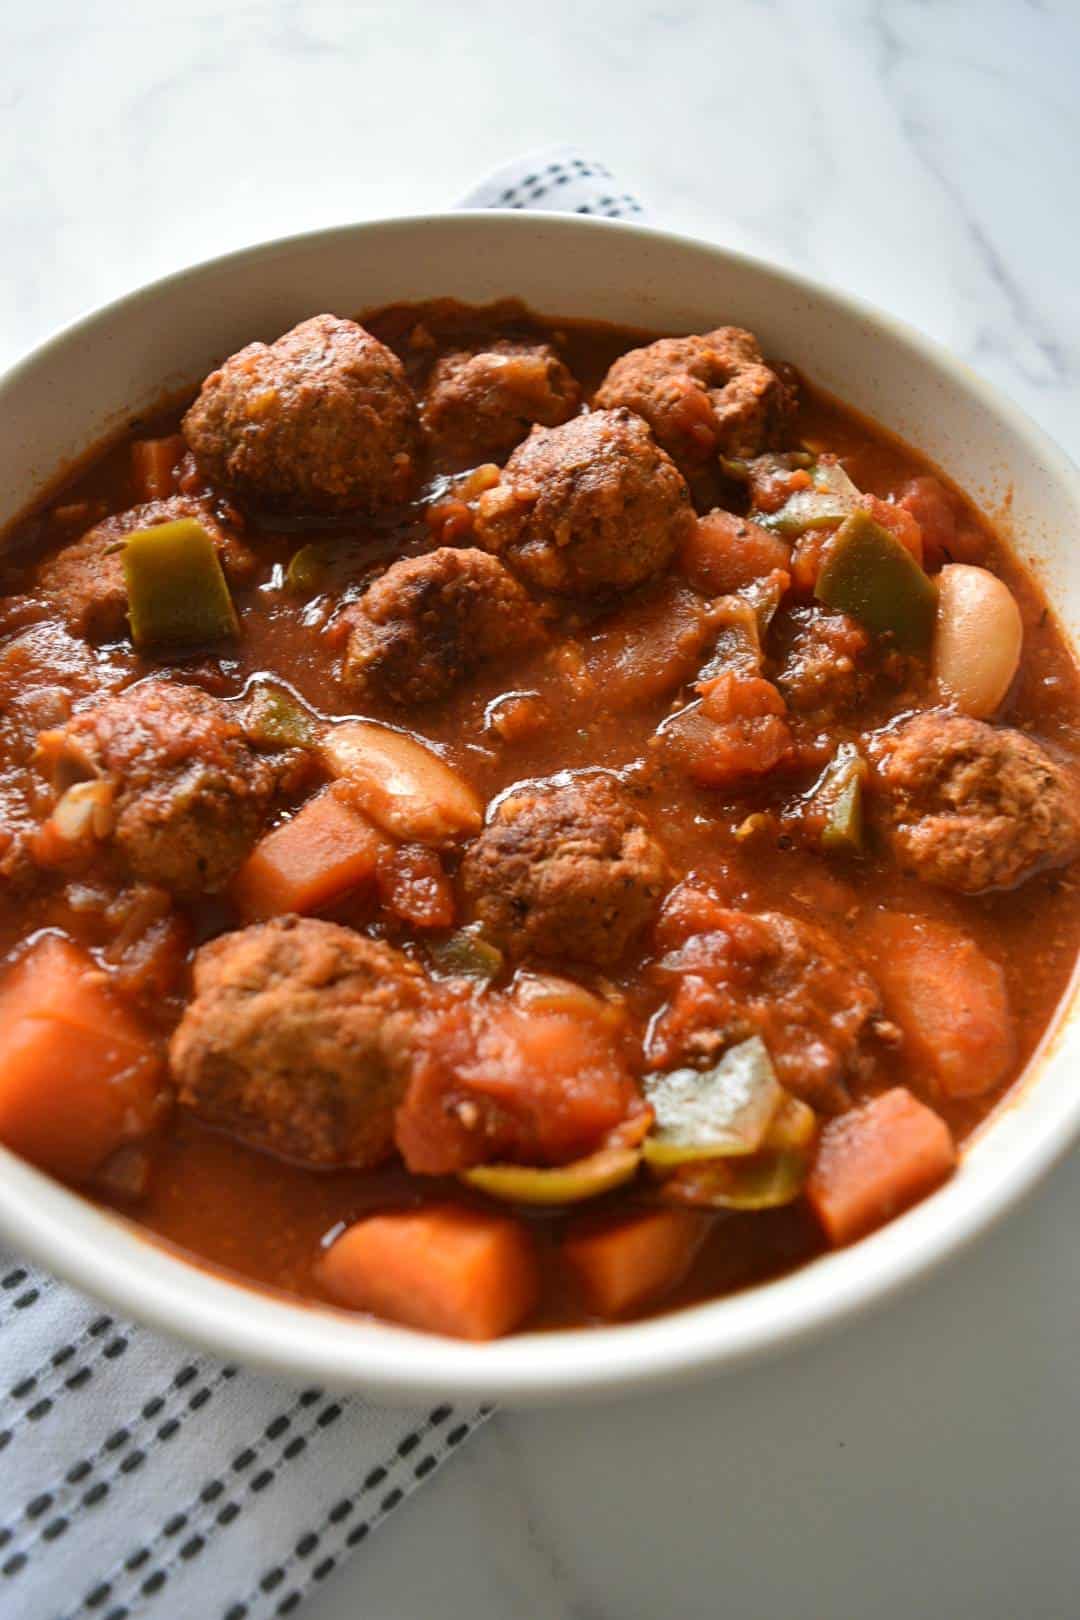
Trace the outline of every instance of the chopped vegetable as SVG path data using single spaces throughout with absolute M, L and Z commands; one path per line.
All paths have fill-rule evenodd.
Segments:
M 589 1311 L 603 1318 L 616 1318 L 653 1301 L 672 1290 L 684 1278 L 707 1231 L 707 1220 L 689 1209 L 656 1208 L 608 1219 L 601 1223 L 585 1222 L 569 1232 L 561 1247 L 562 1259 Z
M 447 999 L 430 1011 L 412 1048 L 408 1086 L 395 1118 L 395 1141 L 408 1169 L 420 1174 L 442 1175 L 485 1163 L 556 1165 L 571 1163 L 608 1146 L 636 1146 L 652 1115 L 643 1104 L 622 1043 L 608 1021 L 594 1013 L 522 1007 L 495 991 L 476 996 Z
M 881 912 L 870 921 L 870 936 L 876 952 L 872 968 L 883 993 L 888 1013 L 902 1027 L 906 1054 L 931 1081 L 937 1096 L 948 1100 L 978 1096 L 1002 1083 L 1016 1058 L 1016 1037 L 1002 967 L 985 955 L 968 935 L 948 924 L 927 918 Z
M 452 885 L 437 852 L 420 843 L 400 845 L 385 845 L 378 859 L 376 877 L 380 906 L 400 920 L 416 928 L 445 929 L 451 927 L 455 919 L 455 903 Z
M 133 480 L 137 498 L 141 503 L 164 499 L 177 492 L 176 468 L 186 451 L 186 445 L 182 436 L 178 434 L 162 438 L 134 441 L 131 447 Z
M 810 797 L 810 807 L 822 820 L 820 840 L 823 849 L 831 853 L 859 854 L 863 847 L 863 786 L 868 773 L 867 763 L 854 744 L 842 743 L 822 774 Z
M 764 1149 L 784 1150 L 808 1148 L 813 1141 L 817 1130 L 817 1116 L 812 1108 L 800 1099 L 786 1093 L 766 1132 L 763 1142 Z
M 598 629 L 583 643 L 584 672 L 604 699 L 605 707 L 614 710 L 641 708 L 693 678 L 711 641 L 714 620 L 713 607 L 679 580 L 668 580 L 646 594 L 634 605 L 621 604 L 612 624 Z
M 1016 600 L 1004 582 L 985 569 L 966 564 L 948 564 L 940 572 L 932 664 L 938 687 L 944 700 L 973 718 L 988 718 L 998 708 L 1011 685 L 1019 665 L 1023 641 L 1022 617 Z
M 513 999 L 519 1008 L 540 1014 L 554 1013 L 573 1018 L 582 1018 L 607 1025 L 622 1024 L 625 1012 L 621 1004 L 595 994 L 577 981 L 560 975 L 519 969 L 515 975 L 512 986 Z
M 794 490 L 811 488 L 810 470 L 815 465 L 816 455 L 804 449 L 796 452 L 765 452 L 744 463 L 745 475 L 756 517 L 763 513 L 774 513 L 784 506 Z
M 324 729 L 322 724 L 287 688 L 259 680 L 252 690 L 245 709 L 244 729 L 255 746 L 275 748 L 316 746 Z
M 793 748 L 785 701 L 772 683 L 759 676 L 727 671 L 700 682 L 704 694 L 701 701 L 667 717 L 658 731 L 666 751 L 687 774 L 704 787 L 724 788 L 767 773 L 788 760 Z
M 681 570 L 695 590 L 711 595 L 734 592 L 776 571 L 787 567 L 791 549 L 781 538 L 750 518 L 741 517 L 718 508 L 698 519 L 688 534 L 680 555 Z
M 792 583 L 790 573 L 785 569 L 775 569 L 746 586 L 741 594 L 753 609 L 757 623 L 759 638 L 763 638 L 768 631 L 784 596 Z
M 763 658 L 760 622 L 753 604 L 741 596 L 732 595 L 717 600 L 710 607 L 710 621 L 716 632 L 712 653 L 698 675 L 698 686 L 723 673 L 760 674 Z
M 646 1077 L 643 1088 L 655 1115 L 655 1125 L 644 1145 L 644 1157 L 651 1166 L 664 1167 L 734 1155 L 754 1154 L 760 1146 L 784 1096 L 765 1045 L 757 1036 L 729 1049 L 715 1066 L 706 1071 L 684 1068 Z
M 323 753 L 330 771 L 342 780 L 355 802 L 383 830 L 399 839 L 435 845 L 478 832 L 483 820 L 481 801 L 462 777 L 429 748 L 411 736 L 372 722 L 343 722 L 331 728 L 323 740 Z
M 484 1211 L 439 1205 L 368 1217 L 349 1227 L 328 1249 L 318 1267 L 320 1281 L 331 1297 L 348 1308 L 365 1311 L 420 1329 L 474 1341 L 492 1340 L 518 1327 L 536 1306 L 539 1295 L 538 1267 L 531 1239 L 525 1228 L 512 1218 Z
M 504 959 L 501 951 L 470 927 L 456 931 L 444 939 L 431 941 L 428 945 L 428 954 L 437 972 L 445 976 L 466 978 L 487 982 L 497 977 L 502 970 Z
M 668 1201 L 700 1208 L 719 1208 L 750 1212 L 786 1206 L 799 1197 L 805 1185 L 808 1167 L 808 1153 L 796 1150 L 765 1151 L 741 1159 L 721 1159 L 682 1166 L 663 1181 L 661 1196 Z
M 55 935 L 44 935 L 21 957 L 0 985 L 0 1141 L 43 1170 L 73 1181 L 85 1181 L 120 1147 L 147 1134 L 158 1121 L 162 1107 L 162 1061 L 156 1043 L 110 989 L 105 975 L 81 948 Z
M 108 779 L 96 779 L 75 782 L 62 793 L 50 816 L 38 830 L 33 843 L 35 858 L 43 866 L 63 864 L 74 856 L 87 854 L 95 842 L 109 837 L 115 822 L 114 802 L 116 790 L 115 782 Z
M 805 1192 L 834 1247 L 849 1243 L 886 1222 L 936 1188 L 952 1173 L 957 1156 L 945 1121 L 903 1087 L 896 1087 L 857 1109 L 826 1122 Z
M 286 569 L 285 582 L 289 589 L 299 595 L 313 595 L 324 585 L 337 549 L 334 541 L 309 542 L 298 549 L 292 556 Z
M 815 586 L 816 597 L 828 606 L 848 613 L 877 634 L 890 633 L 901 652 L 926 653 L 931 643 L 937 606 L 936 588 L 899 540 L 862 511 L 858 510 L 844 521 L 829 546 Z
M 204 527 L 193 519 L 180 519 L 137 531 L 126 537 L 122 553 L 132 637 L 136 647 L 195 645 L 239 634 L 239 623 L 214 543 Z
M 890 532 L 901 542 L 920 566 L 924 566 L 924 553 L 921 530 L 917 521 L 907 508 L 890 500 L 883 500 L 872 494 L 864 494 L 861 499 L 862 506 L 873 519 Z
M 563 1166 L 542 1168 L 510 1164 L 493 1164 L 478 1166 L 461 1172 L 461 1179 L 474 1188 L 498 1199 L 530 1205 L 560 1205 L 580 1202 L 601 1195 L 631 1180 L 637 1172 L 641 1159 L 640 1151 L 632 1148 L 608 1148 Z
M 821 459 L 810 469 L 810 486 L 795 490 L 777 512 L 755 514 L 757 521 L 777 534 L 793 538 L 805 531 L 832 527 L 842 522 L 859 508 L 864 498 L 837 461 Z
M 386 842 L 367 818 L 344 800 L 333 786 L 307 802 L 291 819 L 264 836 L 238 873 L 231 888 L 234 901 L 245 918 L 255 921 L 295 911 L 302 914 L 321 910 L 365 884 L 373 882 L 379 855 Z

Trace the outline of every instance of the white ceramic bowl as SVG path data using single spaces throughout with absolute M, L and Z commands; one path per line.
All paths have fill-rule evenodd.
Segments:
M 514 294 L 541 312 L 610 320 L 667 332 L 696 331 L 731 321 L 758 332 L 767 352 L 788 358 L 819 383 L 926 451 L 992 512 L 1012 497 L 1011 524 L 1069 628 L 1080 618 L 1080 479 L 1072 465 L 1023 414 L 919 334 L 845 296 L 723 249 L 660 231 L 570 216 L 478 212 L 361 225 L 270 243 L 188 270 L 122 299 L 61 333 L 0 380 L 0 525 L 14 515 L 63 464 L 169 391 L 196 381 L 219 360 L 254 337 L 273 338 L 299 319 L 326 309 L 346 316 L 385 302 L 452 294 L 473 302 Z M 935 1195 L 869 1239 L 751 1291 L 637 1324 L 586 1331 L 528 1334 L 481 1346 L 463 1344 L 265 1295 L 201 1270 L 5 1153 L 0 1164 L 0 1228 L 7 1243 L 121 1311 L 236 1359 L 301 1380 L 368 1392 L 383 1399 L 488 1398 L 522 1404 L 620 1392 L 733 1366 L 795 1342 L 889 1295 L 958 1250 L 1005 1211 L 1068 1146 L 1080 1128 L 1080 1019 L 1064 1016 L 1028 1078 L 968 1149 L 957 1177 Z

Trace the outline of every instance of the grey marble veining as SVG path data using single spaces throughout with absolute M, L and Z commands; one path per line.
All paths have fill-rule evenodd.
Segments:
M 603 157 L 650 203 L 654 219 L 793 265 L 856 292 L 914 322 L 1006 389 L 1070 449 L 1080 440 L 1080 303 L 1076 177 L 1080 140 L 1080 6 L 1070 0 L 555 0 L 539 6 L 424 0 L 214 0 L 39 0 L 0 12 L 0 365 L 89 307 L 175 267 L 264 237 L 367 216 L 445 207 L 483 172 L 530 146 L 571 139 Z M 636 1402 L 540 1415 L 501 1415 L 309 1603 L 310 1620 L 705 1620 L 907 1620 L 920 1613 L 984 1620 L 1062 1620 L 1078 1612 L 1077 1482 L 1080 1171 L 1068 1162 L 1021 1213 L 914 1296 L 814 1347 L 729 1379 Z

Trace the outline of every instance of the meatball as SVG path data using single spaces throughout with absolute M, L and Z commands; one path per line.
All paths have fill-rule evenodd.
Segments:
M 753 913 L 717 910 L 706 932 L 692 936 L 658 963 L 660 978 L 674 980 L 674 994 L 652 1030 L 647 1057 L 656 1068 L 713 1063 L 727 1046 L 757 1035 L 765 1042 L 781 1084 L 815 1108 L 830 1113 L 843 1111 L 850 1103 L 847 1080 L 864 1072 L 872 1059 L 865 1045 L 883 1011 L 877 985 L 825 929 L 781 913 Z
M 105 698 L 77 714 L 62 727 L 40 734 L 37 755 L 51 770 L 55 786 L 62 791 L 81 780 L 101 779 L 113 789 L 104 827 L 94 829 L 119 853 L 134 877 L 168 889 L 183 898 L 221 891 L 258 838 L 283 772 L 283 760 L 260 756 L 250 746 L 238 720 L 226 705 L 197 688 L 163 680 L 148 680 Z
M 1074 782 L 1038 743 L 1022 733 L 937 709 L 917 715 L 880 739 L 876 752 L 877 784 L 882 793 L 881 812 L 887 839 L 899 863 L 924 881 L 966 894 L 1011 888 L 1041 870 L 1065 864 L 1080 853 L 1080 819 Z
M 350 627 L 342 669 L 342 683 L 357 696 L 375 694 L 403 704 L 437 700 L 447 695 L 459 681 L 490 660 L 511 652 L 518 653 L 538 641 L 542 633 L 538 612 L 521 586 L 497 559 L 478 549 L 441 548 L 427 555 L 395 562 L 344 615 Z
M 580 403 L 580 390 L 575 379 L 550 344 L 500 339 L 485 349 L 447 353 L 436 362 L 429 379 L 423 407 L 423 421 L 444 461 L 462 467 L 505 457 L 526 435 L 533 424 L 556 427 L 574 415 Z
M 718 455 L 748 458 L 782 443 L 797 401 L 796 389 L 788 374 L 767 366 L 753 334 L 735 327 L 723 327 L 703 335 L 664 339 L 626 354 L 613 363 L 595 396 L 596 408 L 627 407 L 647 420 L 658 441 L 688 476 Z
M 357 323 L 323 314 L 303 322 L 270 345 L 255 342 L 231 357 L 205 380 L 181 427 L 202 472 L 213 482 L 265 508 L 317 512 L 372 508 L 404 500 L 412 484 L 419 443 L 417 407 L 398 358 Z
M 539 956 L 607 966 L 616 962 L 651 919 L 668 877 L 665 856 L 623 788 L 609 776 L 595 776 L 552 786 L 526 789 L 501 802 L 494 817 L 466 855 L 461 874 L 463 888 L 475 916 L 512 957 Z
M 670 458 L 657 446 L 644 422 L 627 410 L 589 412 L 553 429 L 537 427 L 508 460 L 501 482 L 478 499 L 475 532 L 482 547 L 498 554 L 527 583 L 546 591 L 569 594 L 628 589 L 665 570 L 693 527 L 694 516 L 685 482 Z
M 313 1168 L 376 1165 L 392 1151 L 393 1116 L 406 1079 L 409 1036 L 425 984 L 420 970 L 398 951 L 339 925 L 315 919 L 283 917 L 218 938 L 197 952 L 194 969 L 194 996 L 171 1040 L 170 1061 L 180 1100 L 203 1119 L 257 1146 Z
M 227 577 L 235 584 L 250 580 L 255 568 L 255 556 L 234 531 L 240 526 L 239 514 L 230 513 L 226 525 L 209 502 L 182 495 L 149 502 L 104 519 L 78 539 L 42 561 L 36 573 L 36 592 L 60 611 L 71 628 L 93 643 L 118 640 L 128 635 L 128 598 L 122 558 L 122 539 L 136 531 L 185 518 L 197 520 L 212 538 Z

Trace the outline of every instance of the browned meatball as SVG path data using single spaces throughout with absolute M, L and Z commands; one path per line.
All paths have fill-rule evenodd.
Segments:
M 440 357 L 431 372 L 423 406 L 423 421 L 445 463 L 461 467 L 505 457 L 536 424 L 554 428 L 573 417 L 580 403 L 579 385 L 553 348 L 545 343 L 500 339 L 484 349 L 451 352 Z
M 564 785 L 526 789 L 501 802 L 493 819 L 465 856 L 461 878 L 474 915 L 511 956 L 560 958 L 603 966 L 615 963 L 652 917 L 669 875 L 664 855 L 624 789 L 609 776 L 572 779 Z
M 86 639 L 96 643 L 118 640 L 128 635 L 128 599 L 122 559 L 122 539 L 135 531 L 184 518 L 196 519 L 212 538 L 228 578 L 236 584 L 250 579 L 255 567 L 255 556 L 234 531 L 240 527 L 239 515 L 231 512 L 226 526 L 209 502 L 184 495 L 148 502 L 102 520 L 78 539 L 42 561 L 36 573 L 36 592 L 60 611 L 70 626 Z
M 648 1056 L 655 1068 L 713 1063 L 727 1046 L 757 1035 L 765 1042 L 781 1083 L 812 1106 L 827 1112 L 840 1112 L 850 1104 L 847 1081 L 865 1071 L 871 1058 L 865 1044 L 883 1010 L 876 984 L 826 930 L 781 913 L 730 911 L 713 914 L 708 931 L 694 935 L 660 961 L 659 976 L 674 982 L 674 995 L 652 1030 Z
M 481 546 L 500 555 L 528 584 L 552 592 L 569 594 L 628 589 L 665 570 L 690 531 L 694 516 L 685 482 L 668 456 L 657 446 L 644 422 L 626 410 L 588 412 L 555 429 L 537 427 L 509 459 L 500 484 L 481 495 L 476 512 L 476 533 Z
M 788 376 L 767 366 L 754 335 L 736 327 L 723 327 L 703 335 L 664 339 L 626 354 L 613 363 L 594 399 L 596 408 L 627 407 L 647 420 L 659 442 L 688 476 L 718 455 L 746 458 L 781 444 L 796 403 L 796 388 Z
M 419 440 L 417 408 L 399 359 L 357 323 L 323 314 L 302 322 L 271 344 L 251 343 L 208 376 L 182 424 L 184 436 L 203 473 L 213 482 L 265 508 L 315 512 L 377 507 L 405 499 L 412 483 Z
M 425 986 L 421 971 L 397 950 L 324 920 L 283 917 L 218 938 L 198 951 L 194 969 L 194 995 L 171 1041 L 170 1059 L 181 1102 L 206 1120 L 257 1146 L 313 1168 L 376 1165 L 391 1153 L 394 1113 L 407 1077 L 408 1038 Z
M 374 582 L 345 616 L 351 627 L 342 668 L 343 684 L 359 696 L 377 694 L 402 704 L 442 699 L 464 677 L 494 658 L 530 647 L 541 637 L 539 613 L 523 589 L 497 559 L 477 549 L 442 548 L 421 557 L 399 560 Z
M 878 786 L 883 791 L 882 814 L 887 838 L 900 864 L 925 881 L 964 893 L 1011 888 L 1041 870 L 1065 864 L 1080 853 L 1080 820 L 1075 783 L 1037 742 L 1020 732 L 934 709 L 918 715 L 881 738 L 876 751 Z
M 123 690 L 80 712 L 59 729 L 40 734 L 38 752 L 61 793 L 78 781 L 98 779 L 112 787 L 111 802 L 96 835 L 117 850 L 134 876 L 187 897 L 220 891 L 249 852 L 261 830 L 281 776 L 282 761 L 260 756 L 250 746 L 238 720 L 226 705 L 197 688 L 162 680 L 149 680 Z

